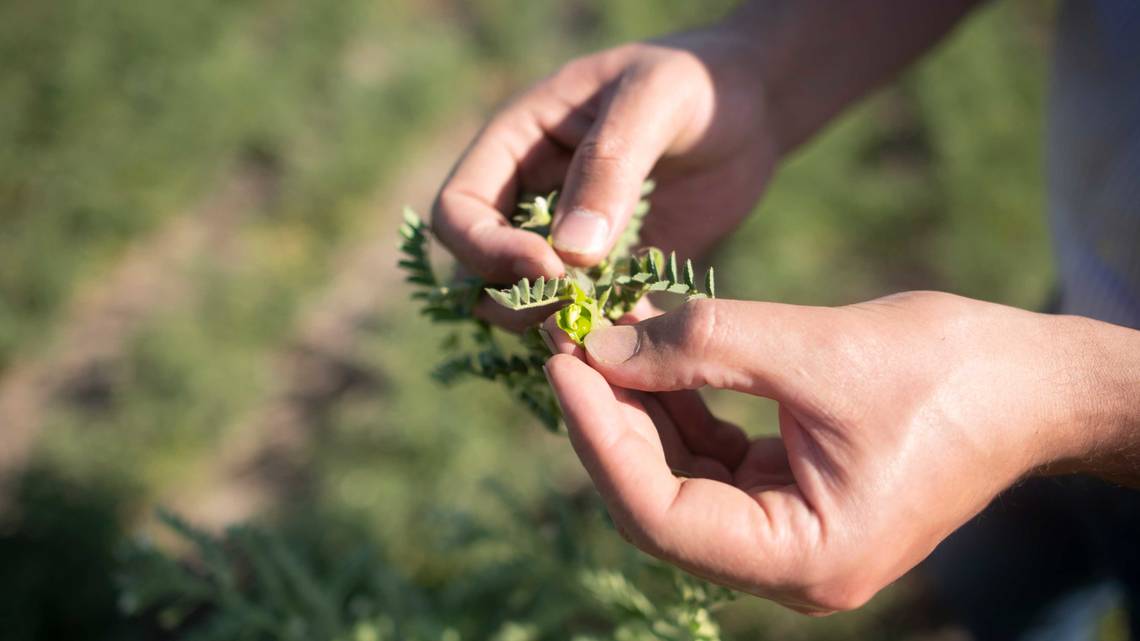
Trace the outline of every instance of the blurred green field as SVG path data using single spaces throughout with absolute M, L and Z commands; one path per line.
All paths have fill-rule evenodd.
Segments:
M 567 588 L 583 555 L 603 565 L 629 556 L 605 522 L 565 439 L 542 432 L 509 398 L 476 382 L 443 391 L 428 378 L 440 334 L 416 318 L 392 271 L 376 276 L 379 300 L 334 338 L 348 349 L 331 354 L 307 352 L 306 315 L 338 281 L 344 257 L 363 242 L 393 243 L 397 211 L 377 211 L 418 166 L 447 171 L 432 140 L 486 116 L 504 99 L 577 53 L 712 20 L 732 3 L 475 0 L 337 2 L 211 0 L 197 3 L 14 0 L 0 4 L 0 406 L 11 400 L 32 439 L 23 473 L 8 479 L 0 511 L 0 627 L 6 639 L 162 638 L 153 613 L 119 615 L 116 550 L 140 533 L 185 552 L 154 519 L 153 508 L 162 504 L 209 521 L 233 489 L 217 467 L 257 421 L 272 425 L 282 406 L 305 437 L 247 471 L 273 490 L 237 511 L 334 556 L 361 544 L 379 550 L 385 567 L 431 594 L 465 639 L 558 639 L 606 630 L 581 591 Z M 841 305 L 904 289 L 940 289 L 1026 307 L 1043 306 L 1054 282 L 1042 209 L 1040 132 L 1051 14 L 1047 4 L 1015 1 L 986 6 L 927 59 L 820 135 L 781 170 L 757 213 L 713 256 L 723 296 Z M 922 638 L 897 627 L 891 607 L 907 598 L 905 584 L 858 613 L 807 620 L 751 598 L 740 598 L 719 616 L 728 639 Z M 177 236 L 181 224 L 206 236 L 182 261 L 149 263 L 169 284 L 133 297 L 114 277 L 132 255 Z M 84 335 L 90 292 L 131 301 L 131 322 Z M 772 429 L 771 407 L 715 394 L 716 407 L 756 432 Z M 216 212 L 202 208 L 234 179 L 254 183 L 253 196 Z M 572 533 L 558 525 L 566 509 L 577 515 Z

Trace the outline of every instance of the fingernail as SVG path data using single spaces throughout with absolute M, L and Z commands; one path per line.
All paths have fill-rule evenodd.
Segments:
M 640 334 L 633 326 L 614 326 L 598 328 L 588 334 L 585 339 L 585 347 L 589 354 L 596 360 L 603 363 L 614 364 L 625 362 L 635 355 L 639 348 Z
M 575 209 L 561 217 L 553 232 L 553 244 L 556 249 L 563 251 L 581 254 L 593 254 L 603 252 L 609 232 L 609 221 L 599 213 L 583 209 Z
M 549 385 L 553 385 L 548 367 L 548 365 L 544 363 L 542 369 L 547 380 Z
M 537 330 L 544 343 L 553 355 L 559 353 L 550 333 L 544 327 L 538 327 Z

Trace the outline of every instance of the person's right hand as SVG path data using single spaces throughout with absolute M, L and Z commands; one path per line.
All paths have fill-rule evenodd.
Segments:
M 724 25 L 649 42 L 627 45 L 575 60 L 507 105 L 479 134 L 445 183 L 433 207 L 432 229 L 466 269 L 496 283 L 509 283 L 523 277 L 555 277 L 565 273 L 565 265 L 590 266 L 605 257 L 631 217 L 643 182 L 651 171 L 658 186 L 642 237 L 646 243 L 696 257 L 737 225 L 755 205 L 775 162 L 778 146 L 767 125 L 764 93 L 755 70 L 753 43 Z M 521 192 L 543 192 L 562 186 L 553 227 L 553 248 L 538 235 L 513 228 L 507 221 Z
M 548 325 L 556 352 L 545 367 L 564 413 L 571 441 L 621 532 L 644 550 L 705 578 L 777 601 L 799 611 L 816 614 L 855 608 L 926 556 L 943 539 L 1019 478 L 1039 471 L 1096 473 L 1140 488 L 1140 332 L 1076 317 L 1048 316 L 940 293 L 910 292 L 837 309 L 722 300 L 694 300 L 673 311 L 635 324 L 598 328 L 586 336 L 584 350 Z M 748 441 L 737 427 L 713 417 L 693 391 L 707 385 L 778 400 L 780 437 Z

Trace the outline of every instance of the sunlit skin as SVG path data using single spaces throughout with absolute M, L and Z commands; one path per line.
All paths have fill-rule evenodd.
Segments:
M 696 301 L 638 326 L 595 330 L 580 347 L 546 323 L 556 355 L 547 366 L 577 451 L 626 537 L 642 548 L 695 573 L 813 614 L 855 608 L 925 557 L 935 545 L 1018 479 L 1033 473 L 1091 472 L 1137 486 L 1140 474 L 1140 333 L 1082 318 L 1047 316 L 939 293 L 908 293 L 837 309 L 726 301 Z M 753 209 L 779 162 L 850 104 L 884 82 L 937 41 L 977 2 L 755 0 L 710 28 L 620 47 L 575 60 L 509 103 L 484 128 L 448 177 L 433 208 L 433 229 L 466 269 L 498 283 L 563 274 L 567 265 L 591 265 L 605 255 L 629 219 L 647 175 L 659 182 L 643 235 L 645 243 L 697 257 L 727 235 Z M 748 442 L 739 429 L 713 418 L 694 390 L 707 385 L 779 400 L 781 438 Z M 543 192 L 564 185 L 555 215 L 552 244 L 533 233 L 512 228 L 506 216 L 522 191 Z M 485 300 L 477 312 L 497 324 L 516 328 L 541 321 L 552 309 L 519 316 Z M 635 355 L 621 362 L 605 356 L 634 347 Z M 650 316 L 644 306 L 628 323 Z
M 563 408 L 573 445 L 625 536 L 644 550 L 712 580 L 775 600 L 804 613 L 819 614 L 855 608 L 925 557 L 945 537 L 988 504 L 997 493 L 1030 473 L 1085 471 L 1140 487 L 1140 333 L 1086 319 L 1043 315 L 935 292 L 914 292 L 836 309 L 734 301 L 692 301 L 678 310 L 632 326 L 597 329 L 578 347 L 547 321 L 557 355 L 548 362 L 548 375 Z M 740 429 L 713 417 L 694 391 L 707 385 L 778 400 L 781 439 L 747 440 Z
M 960 0 L 933 4 L 886 0 L 844 3 L 797 0 L 793 2 L 750 2 L 721 22 L 707 28 L 626 45 L 574 60 L 509 102 L 485 126 L 447 177 L 433 207 L 432 229 L 466 269 L 497 283 L 564 274 L 566 265 L 593 265 L 612 247 L 638 201 L 642 183 L 651 172 L 657 184 L 652 212 L 643 229 L 643 242 L 686 256 L 698 256 L 733 230 L 754 207 L 777 163 L 845 106 L 884 81 L 947 31 L 973 2 Z M 545 193 L 559 186 L 563 190 L 554 215 L 553 247 L 538 236 L 513 228 L 507 218 L 522 191 Z
M 469 269 L 496 282 L 512 282 L 522 275 L 555 277 L 565 272 L 565 264 L 589 266 L 604 257 L 631 216 L 645 177 L 653 167 L 657 185 L 654 212 L 644 231 L 644 242 L 679 249 L 683 255 L 698 253 L 732 229 L 749 212 L 759 196 L 776 157 L 775 142 L 764 134 L 763 102 L 753 84 L 744 82 L 744 46 L 700 32 L 672 37 L 660 43 L 636 43 L 574 61 L 509 104 L 488 123 L 453 171 L 436 202 L 432 224 L 436 234 Z M 545 192 L 559 187 L 563 190 L 557 206 L 552 247 L 537 236 L 511 227 L 501 212 L 513 207 L 518 190 Z M 567 212 L 585 210 L 603 218 L 604 234 L 566 234 L 561 222 Z M 697 230 L 681 221 L 698 210 L 716 213 Z M 729 78 L 717 84 L 711 68 Z

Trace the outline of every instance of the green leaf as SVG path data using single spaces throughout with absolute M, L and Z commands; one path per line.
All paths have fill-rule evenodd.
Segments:
M 715 277 L 713 268 L 710 267 L 706 273 L 705 282 L 705 293 L 711 298 L 716 298 L 715 287 Z
M 414 228 L 418 228 L 424 225 L 420 218 L 410 206 L 405 205 L 402 210 L 403 218 L 408 225 Z
M 541 307 L 568 298 L 568 293 L 564 291 L 568 281 L 564 279 L 559 279 L 536 281 L 533 286 L 528 278 L 524 278 L 508 289 L 498 290 L 489 287 L 484 290 L 496 303 L 513 310 L 520 310 Z M 541 284 L 541 295 L 537 292 Z
M 665 257 L 663 252 L 659 248 L 651 247 L 648 251 L 649 266 L 651 267 L 650 271 L 654 274 L 655 280 L 659 280 L 663 278 L 665 269 Z
M 485 292 L 492 300 L 505 307 L 511 308 L 513 306 L 508 293 L 492 288 L 485 288 Z
M 602 289 L 598 295 L 597 300 L 597 305 L 599 309 L 605 309 L 606 306 L 613 291 L 612 287 L 607 286 Z
M 665 279 L 673 283 L 679 282 L 680 278 L 678 276 L 677 261 L 676 252 L 670 252 L 666 269 Z
M 417 257 L 423 257 L 425 254 L 423 246 L 414 239 L 403 242 L 399 247 L 400 250 L 407 254 Z
M 611 286 L 614 280 L 614 272 L 612 267 L 607 267 L 601 274 L 594 283 L 596 289 L 600 290 L 600 289 Z
M 572 280 L 568 280 L 570 299 L 576 304 L 583 305 L 588 304 L 591 298 L 584 287 L 582 285 L 576 278 Z

